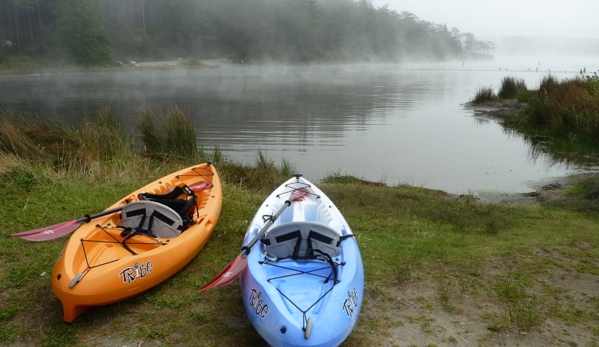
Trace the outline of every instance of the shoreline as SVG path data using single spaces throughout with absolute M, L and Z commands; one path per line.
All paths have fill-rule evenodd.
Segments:
M 560 177 L 543 179 L 532 183 L 532 187 L 533 191 L 525 193 L 514 193 L 497 191 L 479 192 L 473 194 L 477 201 L 481 203 L 505 203 L 519 205 L 541 205 L 542 203 L 567 199 L 566 194 L 567 190 L 575 186 L 580 178 L 586 177 L 590 174 L 583 173 Z M 469 102 L 462 104 L 463 107 L 474 112 L 474 117 L 495 121 L 500 121 L 505 118 L 508 114 L 525 108 L 528 104 L 519 102 L 515 99 L 509 99 L 499 101 L 476 104 Z

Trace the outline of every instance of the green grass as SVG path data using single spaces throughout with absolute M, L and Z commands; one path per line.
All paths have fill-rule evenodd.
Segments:
M 495 102 L 499 100 L 498 96 L 494 92 L 492 87 L 481 87 L 477 89 L 477 90 L 474 97 L 470 102 L 474 104 L 480 104 L 490 102 Z
M 561 331 L 551 335 L 566 341 L 569 334 L 581 336 L 591 345 L 597 335 L 599 301 L 595 286 L 599 278 L 599 216 L 582 207 L 594 204 L 596 183 L 581 183 L 562 204 L 547 206 L 515 206 L 503 204 L 480 204 L 468 195 L 460 198 L 438 191 L 403 185 L 392 187 L 337 173 L 331 175 L 318 185 L 337 205 L 354 231 L 363 257 L 366 279 L 361 318 L 343 347 L 403 345 L 394 339 L 394 330 L 411 329 L 428 341 L 425 345 L 442 345 L 443 323 L 442 316 L 449 321 L 471 320 L 494 339 L 508 345 L 519 342 L 506 337 L 538 333 L 559 325 Z M 25 136 L 0 150 L 0 345 L 73 346 L 132 345 L 155 346 L 265 346 L 264 342 L 249 322 L 244 311 L 238 283 L 200 293 L 199 289 L 237 255 L 249 221 L 266 196 L 294 171 L 287 161 L 278 167 L 263 151 L 257 152 L 255 164 L 242 165 L 224 160 L 216 148 L 213 154 L 198 152 L 198 160 L 214 159 L 222 179 L 224 198 L 221 216 L 211 239 L 203 251 L 179 273 L 146 293 L 116 304 L 92 308 L 71 324 L 62 323 L 62 306 L 51 291 L 51 271 L 66 238 L 34 243 L 8 237 L 14 233 L 77 218 L 104 209 L 133 190 L 159 177 L 188 165 L 189 158 L 178 158 L 175 149 L 160 156 L 150 156 L 134 150 L 128 136 L 110 121 L 110 112 L 105 111 L 103 119 L 91 120 L 82 125 L 92 128 L 99 123 L 101 129 L 82 131 L 60 125 L 50 138 L 70 139 L 90 155 L 89 159 L 78 155 L 61 156 L 67 148 L 47 152 L 43 160 L 36 159 L 37 138 Z M 121 146 L 119 151 L 85 146 L 110 128 L 103 136 L 111 136 Z M 28 121 L 7 122 L 12 132 L 27 134 Z M 453 343 L 477 331 L 450 332 L 445 340 Z M 60 166 L 56 158 L 70 158 Z
M 511 99 L 518 98 L 519 94 L 527 92 L 527 88 L 524 80 L 509 76 L 505 76 L 502 80 L 500 89 L 498 95 L 499 98 L 504 99 Z
M 586 274 L 598 277 L 596 262 L 599 258 L 596 248 L 579 250 L 580 242 L 599 246 L 599 220 L 594 216 L 544 207 L 520 207 L 501 205 L 484 205 L 468 200 L 451 198 L 439 192 L 405 186 L 391 187 L 346 183 L 324 183 L 319 186 L 341 209 L 355 232 L 363 254 L 367 283 L 365 310 L 394 301 L 392 293 L 399 292 L 412 282 L 430 281 L 433 290 L 439 287 L 436 277 L 444 280 L 438 295 L 442 311 L 456 315 L 465 312 L 459 301 L 461 291 L 496 298 L 502 303 L 505 318 L 500 320 L 502 331 L 513 329 L 527 332 L 539 328 L 546 319 L 562 320 L 581 326 L 595 322 L 589 308 L 559 296 L 548 296 L 536 288 L 533 278 L 556 267 L 554 263 L 566 259 L 568 264 L 557 268 L 567 274 Z M 61 303 L 50 293 L 50 275 L 54 260 L 65 242 L 65 238 L 41 243 L 30 243 L 7 237 L 12 233 L 74 218 L 89 212 L 101 210 L 130 191 L 168 170 L 161 166 L 141 175 L 130 175 L 126 181 L 115 177 L 74 179 L 68 176 L 52 181 L 53 174 L 36 173 L 22 179 L 4 174 L 0 177 L 5 193 L 0 204 L 0 217 L 3 226 L 0 244 L 1 279 L 0 284 L 4 297 L 0 305 L 1 343 L 7 344 L 28 341 L 42 345 L 95 345 L 89 337 L 116 335 L 128 344 L 144 341 L 169 345 L 194 345 L 199 335 L 205 346 L 261 346 L 262 342 L 245 317 L 237 284 L 199 294 L 198 289 L 236 255 L 249 220 L 266 195 L 263 191 L 250 189 L 237 182 L 225 181 L 223 211 L 213 237 L 205 249 L 180 273 L 147 293 L 117 304 L 94 308 L 69 325 L 62 323 Z M 560 314 L 548 312 L 549 302 L 561 300 L 588 313 L 576 322 L 563 309 Z M 379 345 L 372 332 L 356 330 L 346 346 Z M 480 274 L 480 268 L 496 265 L 508 275 Z M 560 257 L 544 256 L 532 257 L 531 249 L 548 249 Z M 434 330 L 429 320 L 419 321 L 423 333 L 433 334 Z M 226 164 L 220 169 L 225 177 L 229 175 Z M 245 170 L 261 172 L 258 166 Z M 383 332 L 385 326 L 374 327 Z M 173 162 L 171 170 L 179 169 Z M 434 304 L 425 310 L 435 310 Z M 37 329 L 35 333 L 23 333 Z
M 178 107 L 174 107 L 167 112 L 166 115 L 156 115 L 152 110 L 146 109 L 140 111 L 139 119 L 137 122 L 137 126 L 140 131 L 143 144 L 143 153 L 148 156 L 157 157 L 164 157 L 173 156 L 180 159 L 188 158 L 192 161 L 202 157 L 203 153 L 198 149 L 195 131 L 196 127 L 194 123 L 188 115 Z
M 545 137 L 547 147 L 554 153 L 561 153 L 571 157 L 574 152 L 579 156 L 591 155 L 599 152 L 599 75 L 580 76 L 572 79 L 559 80 L 552 76 L 547 76 L 542 79 L 538 90 L 522 92 L 517 99 L 527 101 L 527 108 L 506 117 L 503 123 L 508 128 L 517 130 L 529 138 Z

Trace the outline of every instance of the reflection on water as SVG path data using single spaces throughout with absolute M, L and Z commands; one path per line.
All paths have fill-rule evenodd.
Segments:
M 276 67 L 232 67 L 212 69 L 150 70 L 132 68 L 107 72 L 0 78 L 0 107 L 32 112 L 51 111 L 73 120 L 108 104 L 121 116 L 124 126 L 132 129 L 132 120 L 140 108 L 148 107 L 163 112 L 175 105 L 187 111 L 196 122 L 199 143 L 208 149 L 218 147 L 225 156 L 237 161 L 254 163 L 259 149 L 279 164 L 284 158 L 311 180 L 316 181 L 332 173 L 350 174 L 392 185 L 405 183 L 457 193 L 480 190 L 531 191 L 528 182 L 575 172 L 580 168 L 551 158 L 521 136 L 507 133 L 495 122 L 482 122 L 462 106 L 482 86 L 497 86 L 505 75 L 521 77 L 533 89 L 544 74 L 497 71 L 497 62 L 485 62 L 466 70 L 461 68 L 461 61 L 434 70 L 412 65 L 343 65 Z

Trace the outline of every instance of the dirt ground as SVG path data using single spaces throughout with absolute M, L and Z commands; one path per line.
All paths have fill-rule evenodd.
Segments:
M 574 186 L 576 182 L 576 178 L 581 176 L 573 176 L 571 177 L 564 177 L 538 182 L 534 185 L 534 191 L 527 193 L 513 193 L 491 192 L 480 192 L 476 194 L 477 200 L 482 203 L 498 203 L 521 204 L 541 205 L 544 202 L 549 202 L 562 199 L 566 199 L 565 192 L 570 188 Z
M 566 324 L 562 319 L 546 318 L 543 323 L 527 332 L 513 328 L 495 327 L 492 322 L 502 322 L 509 310 L 505 303 L 499 301 L 491 293 L 479 293 L 475 290 L 470 289 L 462 291 L 454 287 L 449 288 L 449 299 L 453 308 L 449 311 L 444 309 L 439 298 L 439 293 L 442 289 L 439 284 L 429 280 L 416 280 L 397 290 L 389 291 L 383 307 L 378 307 L 362 310 L 359 324 L 382 317 L 386 320 L 388 334 L 381 336 L 380 346 L 536 346 L 598 346 L 599 336 L 583 324 Z M 547 282 L 569 293 L 573 300 L 584 309 L 593 309 L 592 305 L 585 307 L 584 298 L 590 295 L 596 295 L 599 284 L 596 275 L 576 274 L 566 271 L 559 271 L 551 276 L 541 274 L 538 280 Z M 479 269 L 479 279 L 484 282 L 496 279 L 497 272 L 502 270 L 491 266 Z

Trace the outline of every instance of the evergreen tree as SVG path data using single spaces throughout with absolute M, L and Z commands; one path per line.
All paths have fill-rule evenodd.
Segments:
M 105 65 L 110 64 L 114 61 L 110 35 L 104 25 L 104 17 L 97 7 L 87 0 L 59 0 L 55 6 L 54 35 L 56 45 L 63 51 L 67 52 L 76 63 L 87 66 L 98 65 Z

